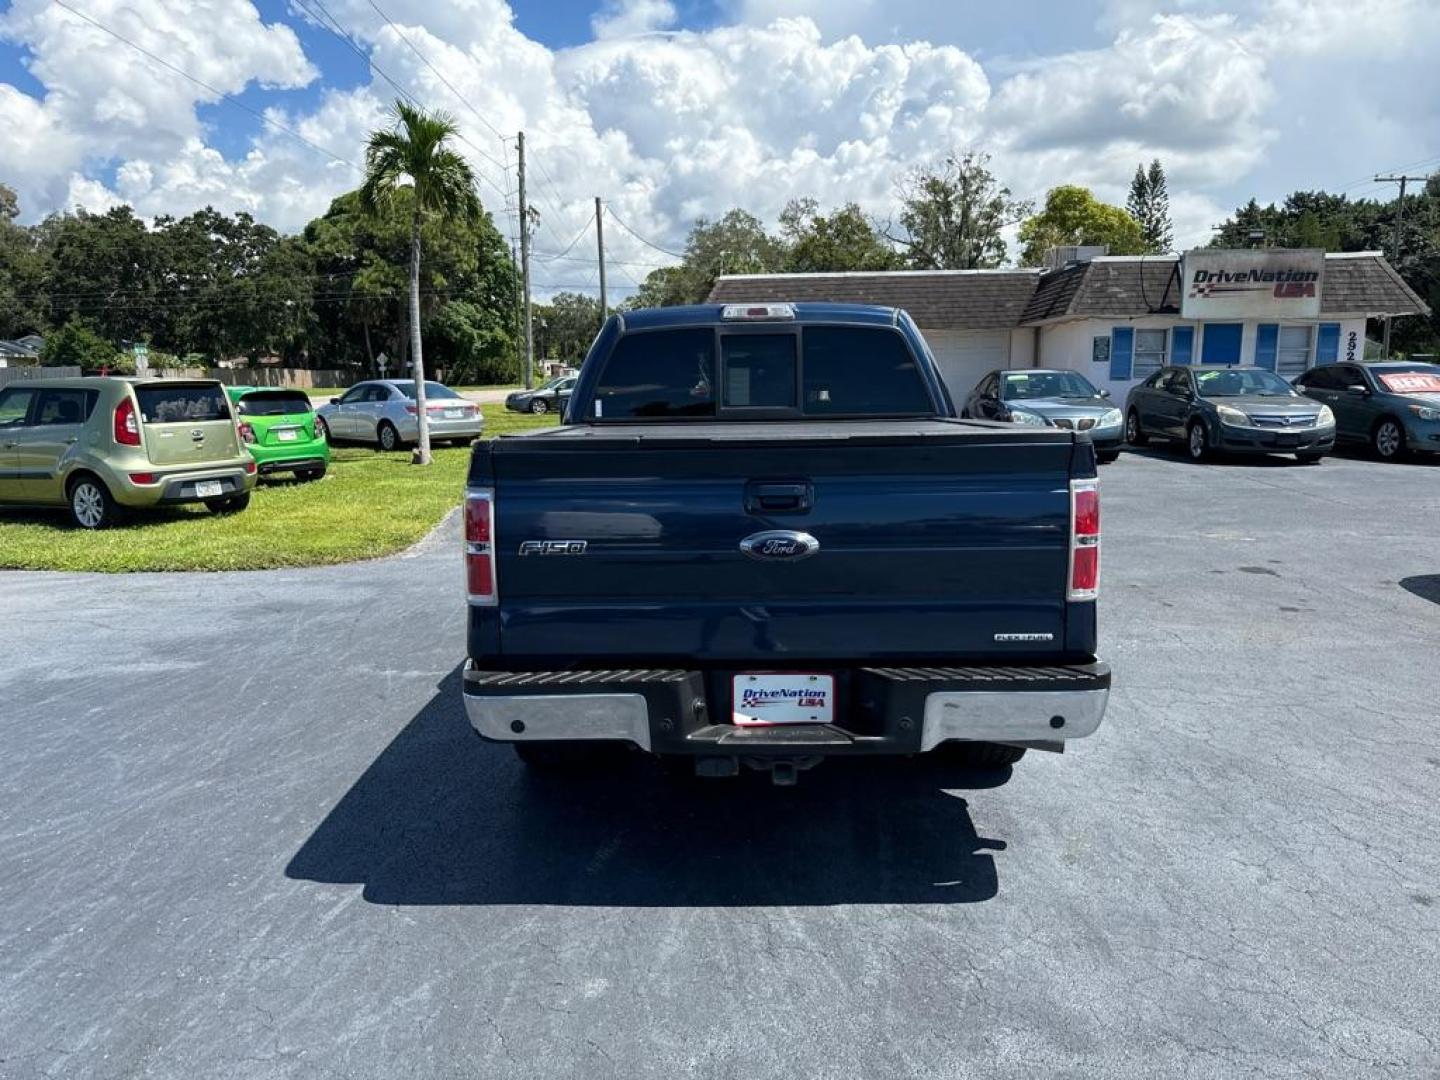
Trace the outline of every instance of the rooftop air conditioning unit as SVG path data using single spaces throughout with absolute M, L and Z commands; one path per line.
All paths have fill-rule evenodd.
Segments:
M 1052 270 L 1079 263 L 1085 263 L 1108 253 L 1108 245 L 1065 245 L 1048 249 L 1046 257 L 1046 266 Z

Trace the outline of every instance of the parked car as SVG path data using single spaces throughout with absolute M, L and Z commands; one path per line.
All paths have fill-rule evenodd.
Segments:
M 1294 453 L 1301 462 L 1317 462 L 1334 447 L 1336 421 L 1330 409 L 1299 394 L 1282 378 L 1269 370 L 1251 366 L 1169 366 L 1160 370 L 1130 391 L 1126 405 L 1126 438 L 1132 445 L 1143 446 L 1153 437 L 1180 441 L 1192 460 L 1202 460 L 1213 451 L 1246 454 Z
M 360 382 L 316 411 L 325 437 L 331 442 L 354 441 L 372 443 L 389 452 L 417 441 L 419 429 L 414 380 L 389 379 Z M 431 442 L 468 441 L 482 435 L 484 422 L 480 408 L 441 383 L 427 380 L 425 386 Z
M 1118 458 L 1123 441 L 1123 419 L 1121 411 L 1110 402 L 1108 390 L 1099 390 L 1078 372 L 1060 369 L 993 370 L 982 379 L 968 397 L 962 409 L 961 416 L 1035 425 L 1047 424 L 1066 430 L 1088 431 L 1099 461 L 1106 464 Z
M 324 476 L 330 460 L 330 450 L 321 424 L 314 413 L 309 396 L 301 390 L 242 386 L 225 388 L 236 412 L 242 440 L 246 450 L 256 462 L 261 475 L 277 472 L 291 472 L 300 480 L 314 480 Z
M 68 507 L 75 525 L 95 530 L 115 523 L 126 510 L 201 502 L 217 514 L 245 509 L 256 480 L 257 462 L 242 448 L 236 421 L 221 383 L 211 381 L 155 380 L 96 377 L 24 381 L 0 389 L 0 504 Z
M 704 775 L 733 775 L 744 764 L 785 784 L 827 756 L 912 755 L 941 749 L 989 766 L 1013 763 L 1030 747 L 1052 749 L 1096 731 L 1105 710 L 1111 670 L 1096 657 L 1100 501 L 1093 444 L 1075 430 L 958 419 L 914 321 L 896 309 L 838 304 L 748 304 L 631 311 L 607 321 L 584 362 L 563 426 L 476 444 L 472 451 L 465 510 L 469 657 L 462 694 L 470 723 L 483 738 L 512 744 L 527 765 L 585 764 L 597 741 L 633 745 Z
M 513 392 L 506 397 L 505 406 L 507 410 L 537 414 L 544 414 L 548 412 L 563 412 L 579 376 L 573 375 L 559 376 L 539 388 Z
M 1366 364 L 1334 364 L 1318 366 L 1296 379 L 1296 386 L 1303 394 L 1330 407 L 1336 419 L 1337 441 L 1369 445 L 1378 458 L 1392 461 L 1410 452 L 1440 453 L 1440 366 L 1413 362 L 1383 362 Z

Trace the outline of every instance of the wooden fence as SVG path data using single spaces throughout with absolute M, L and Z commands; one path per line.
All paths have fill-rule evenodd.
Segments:
M 357 374 L 352 371 L 333 369 L 297 369 L 278 367 L 253 367 L 249 368 L 185 368 L 163 369 L 157 373 L 166 378 L 215 379 L 227 385 L 307 388 L 320 387 L 347 387 L 357 380 Z
M 72 378 L 81 376 L 82 372 L 79 366 L 50 367 L 30 366 L 8 366 L 0 368 L 0 389 L 15 382 L 38 379 L 63 378 Z

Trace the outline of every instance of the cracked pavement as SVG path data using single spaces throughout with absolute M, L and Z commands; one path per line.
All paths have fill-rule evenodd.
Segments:
M 1116 666 L 1116 689 L 1102 730 L 1062 756 L 1031 753 L 1011 774 L 953 773 L 935 765 L 832 763 L 779 790 L 754 777 L 689 789 L 634 759 L 581 783 L 537 782 L 467 730 L 457 697 L 464 628 L 461 567 L 452 525 L 404 557 L 347 567 L 210 576 L 0 574 L 6 633 L 0 690 L 0 1077 L 810 1077 L 1434 1077 L 1440 1066 L 1440 750 L 1432 733 L 1440 688 L 1440 468 L 1336 457 L 1315 468 L 1271 462 L 1193 466 L 1164 453 L 1129 454 L 1104 471 L 1102 651 Z

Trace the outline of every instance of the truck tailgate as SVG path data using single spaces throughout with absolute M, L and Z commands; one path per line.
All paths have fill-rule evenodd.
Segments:
M 495 487 L 499 654 L 508 660 L 581 666 L 613 657 L 792 664 L 814 659 L 1029 656 L 1060 652 L 1065 639 L 1070 480 L 1075 437 L 1063 431 L 1019 431 L 946 419 L 832 424 L 799 423 L 572 427 L 477 448 L 470 481 Z M 768 530 L 798 531 L 816 539 L 820 549 L 809 558 L 762 562 L 742 552 L 742 540 Z

